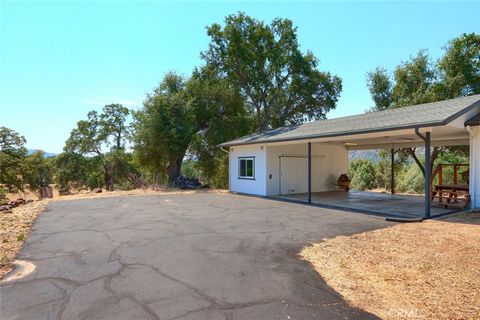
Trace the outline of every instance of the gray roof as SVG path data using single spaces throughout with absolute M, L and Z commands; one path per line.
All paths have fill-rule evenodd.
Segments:
M 480 126 L 480 112 L 479 114 L 473 117 L 467 121 L 465 123 L 466 126 Z
M 457 118 L 475 107 L 480 106 L 480 95 L 473 95 L 471 96 L 411 106 L 383 111 L 363 113 L 363 114 L 310 122 L 295 126 L 285 127 L 259 132 L 226 142 L 219 146 L 223 147 L 261 143 L 308 139 L 339 136 L 373 132 L 387 131 L 391 130 L 420 127 L 426 127 L 444 125 Z

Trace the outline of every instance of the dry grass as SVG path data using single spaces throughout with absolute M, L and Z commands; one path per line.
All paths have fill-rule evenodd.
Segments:
M 301 256 L 310 262 L 321 276 L 352 305 L 360 308 L 386 319 L 480 319 L 480 214 L 468 214 L 443 221 L 430 221 L 414 224 L 404 224 L 348 237 L 344 236 L 333 238 L 306 248 L 301 252 Z
M 104 189 L 102 193 L 95 193 L 83 192 L 75 194 L 62 196 L 54 197 L 55 201 L 73 200 L 80 199 L 100 198 L 111 197 L 136 196 L 150 195 L 173 194 L 187 194 L 207 192 L 210 193 L 228 193 L 228 190 L 218 189 L 204 189 L 190 190 L 168 189 L 161 189 L 157 190 L 149 189 L 135 189 L 131 190 L 122 191 L 124 190 L 106 191 Z
M 21 206 L 12 209 L 12 213 L 8 213 L 0 212 L 0 279 L 11 270 L 11 264 L 13 261 L 17 252 L 22 246 L 27 236 L 31 229 L 33 222 L 39 213 L 43 211 L 45 207 L 51 200 L 47 199 L 44 200 L 31 202 Z
M 96 198 L 134 196 L 148 195 L 175 194 L 179 193 L 188 194 L 198 192 L 205 192 L 224 193 L 229 191 L 223 190 L 211 190 L 207 189 L 193 190 L 188 191 L 172 189 L 168 190 L 164 189 L 159 190 L 145 189 L 139 189 L 127 191 L 117 191 L 97 193 L 95 194 L 86 192 L 65 196 L 60 196 L 54 191 L 54 198 L 31 202 L 21 206 L 12 209 L 12 213 L 8 213 L 0 212 L 0 280 L 11 270 L 11 264 L 15 258 L 17 252 L 20 250 L 30 231 L 33 223 L 38 214 L 43 211 L 48 203 L 52 201 L 64 201 L 80 199 L 89 199 Z M 20 194 L 10 194 L 8 198 L 13 199 L 21 197 L 27 199 L 37 199 L 38 197 L 33 193 L 22 193 Z

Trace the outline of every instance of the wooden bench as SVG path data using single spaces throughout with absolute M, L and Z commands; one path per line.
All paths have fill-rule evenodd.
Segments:
M 438 199 L 438 205 L 446 208 L 450 206 L 458 206 L 466 208 L 470 206 L 470 201 L 469 186 L 461 184 L 453 184 L 451 185 L 437 185 L 432 192 L 432 202 L 434 199 Z

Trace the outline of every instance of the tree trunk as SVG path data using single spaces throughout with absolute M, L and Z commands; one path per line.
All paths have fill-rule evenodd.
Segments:
M 114 187 L 114 184 L 113 177 L 108 167 L 109 166 L 104 166 L 104 179 L 105 187 L 107 191 L 113 191 Z
M 171 160 L 167 168 L 168 182 L 171 186 L 174 182 L 180 175 L 183 160 L 183 156 L 182 158 L 178 159 Z
M 263 122 L 262 120 L 261 107 L 258 106 L 255 107 L 257 112 L 258 130 L 260 131 L 264 131 L 265 127 Z
M 434 169 L 434 164 L 439 155 L 440 151 L 441 151 L 440 147 L 433 147 L 431 152 L 430 161 L 430 175 L 431 179 L 430 184 L 433 182 L 433 176 L 432 176 Z M 420 161 L 417 156 L 415 152 L 415 148 L 406 148 L 407 153 L 411 156 L 419 167 L 424 177 L 425 177 L 425 170 L 424 166 Z
M 270 106 L 269 106 L 266 104 L 264 104 L 265 116 L 265 118 L 264 129 L 268 129 L 270 126 Z

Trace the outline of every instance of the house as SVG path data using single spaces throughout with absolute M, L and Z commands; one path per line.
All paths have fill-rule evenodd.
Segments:
M 428 170 L 430 155 L 430 146 L 454 146 L 463 145 L 470 146 L 469 191 L 471 209 L 480 209 L 480 95 L 471 96 L 389 110 L 311 122 L 296 126 L 284 127 L 256 133 L 223 143 L 221 147 L 229 149 L 229 184 L 231 192 L 270 197 L 280 197 L 303 200 L 308 203 L 315 203 L 316 199 L 324 199 L 326 203 L 335 203 L 335 201 L 328 202 L 328 194 L 334 198 L 338 195 L 335 183 L 340 174 L 348 172 L 348 150 L 389 149 L 412 147 L 426 147 L 425 158 Z M 421 199 L 423 215 L 429 217 L 431 210 L 430 185 L 426 184 L 426 196 Z M 364 204 L 378 196 L 371 194 L 363 197 Z M 361 199 L 342 199 L 355 206 Z M 431 180 L 427 173 L 426 181 Z

